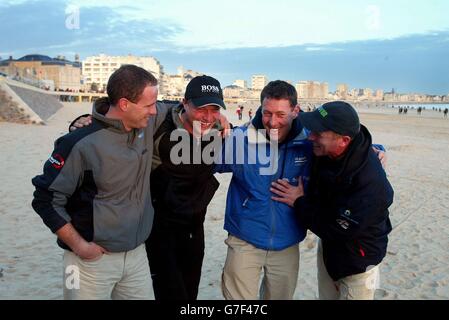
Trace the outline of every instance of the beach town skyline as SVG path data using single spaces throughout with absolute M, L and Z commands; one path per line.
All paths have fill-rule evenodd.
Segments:
M 449 2 L 437 0 L 432 2 L 418 1 L 411 3 L 401 0 L 393 3 L 381 0 L 366 2 L 349 0 L 337 3 L 297 1 L 285 0 L 276 5 L 268 1 L 233 1 L 211 7 L 204 1 L 196 0 L 188 5 L 180 1 L 154 2 L 98 1 L 94 4 L 88 1 L 22 0 L 7 0 L 0 3 L 0 18 L 3 22 L 2 43 L 0 50 L 1 60 L 37 53 L 53 57 L 64 56 L 71 61 L 77 53 L 81 60 L 103 52 L 109 55 L 155 56 L 161 63 L 166 73 L 175 74 L 179 65 L 216 77 L 225 87 L 238 79 L 250 80 L 252 75 L 264 74 L 270 79 L 282 79 L 294 82 L 304 80 L 327 82 L 332 92 L 341 83 L 347 83 L 350 87 L 379 89 L 404 93 L 423 93 L 431 95 L 447 95 L 449 91 L 449 60 L 449 23 L 444 13 L 449 11 Z M 214 16 L 202 13 L 218 11 L 223 18 L 218 24 Z

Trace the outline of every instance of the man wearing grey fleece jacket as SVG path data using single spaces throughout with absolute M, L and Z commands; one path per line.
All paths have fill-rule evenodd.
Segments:
M 31 180 L 36 188 L 32 205 L 44 222 L 58 237 L 58 243 L 64 250 L 64 299 L 152 299 L 151 280 L 144 243 L 150 233 L 154 216 L 149 189 L 153 147 L 153 134 L 156 119 L 157 79 L 144 69 L 131 65 L 124 65 L 112 74 L 107 86 L 108 98 L 97 99 L 93 109 L 93 124 L 65 135 L 56 141 L 54 151 L 44 166 L 44 173 Z M 101 111 L 107 109 L 107 113 L 103 115 Z

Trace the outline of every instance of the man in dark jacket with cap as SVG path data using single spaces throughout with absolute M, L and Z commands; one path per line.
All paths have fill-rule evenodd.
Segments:
M 360 125 L 358 115 L 351 105 L 344 102 L 337 101 L 325 104 L 313 112 L 300 114 L 299 118 L 304 127 L 310 130 L 309 140 L 313 142 L 313 152 L 316 157 L 310 181 L 308 194 L 304 195 L 302 183 L 297 186 L 293 186 L 284 181 L 279 180 L 273 184 L 273 192 L 279 196 L 273 198 L 294 207 L 300 223 L 316 234 L 320 239 L 318 251 L 318 278 L 320 299 L 373 299 L 376 287 L 379 280 L 379 265 L 387 253 L 388 233 L 392 230 L 388 209 L 393 201 L 393 190 L 375 153 L 372 149 L 371 136 L 366 127 Z
M 155 145 L 151 178 L 151 192 L 155 214 L 153 229 L 146 243 L 155 296 L 156 300 L 196 300 L 197 298 L 205 247 L 204 232 L 204 222 L 207 208 L 219 185 L 214 175 L 213 156 L 208 164 L 201 155 L 210 144 L 209 139 L 221 129 L 220 120 L 221 118 L 220 109 L 225 109 L 222 90 L 219 81 L 212 77 L 204 75 L 193 78 L 186 87 L 185 96 L 181 104 L 172 108 L 154 136 Z M 218 141 L 221 147 L 221 136 Z

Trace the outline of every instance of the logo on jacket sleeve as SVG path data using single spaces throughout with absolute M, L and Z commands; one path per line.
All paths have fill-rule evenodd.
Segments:
M 336 222 L 345 230 L 347 230 L 349 227 L 349 222 L 345 220 L 341 219 L 336 219 Z
M 53 154 L 49 159 L 49 161 L 55 169 L 59 169 L 58 170 L 62 168 L 65 162 L 62 156 L 58 154 Z
M 307 157 L 304 156 L 302 157 L 299 156 L 294 158 L 294 162 L 295 166 L 300 166 L 305 164 L 306 162 L 307 164 Z

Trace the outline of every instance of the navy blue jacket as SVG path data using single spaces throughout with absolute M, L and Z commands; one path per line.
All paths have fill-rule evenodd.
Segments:
M 336 281 L 347 276 L 366 272 L 368 267 L 378 265 L 386 255 L 389 232 L 392 230 L 388 209 L 393 201 L 393 190 L 377 156 L 371 147 L 371 135 L 365 127 L 361 125 L 361 131 L 351 143 L 348 150 L 342 159 L 334 161 L 326 157 L 317 157 L 314 162 L 308 192 L 306 196 L 298 198 L 294 205 L 300 223 L 322 239 L 324 264 L 330 276 Z

